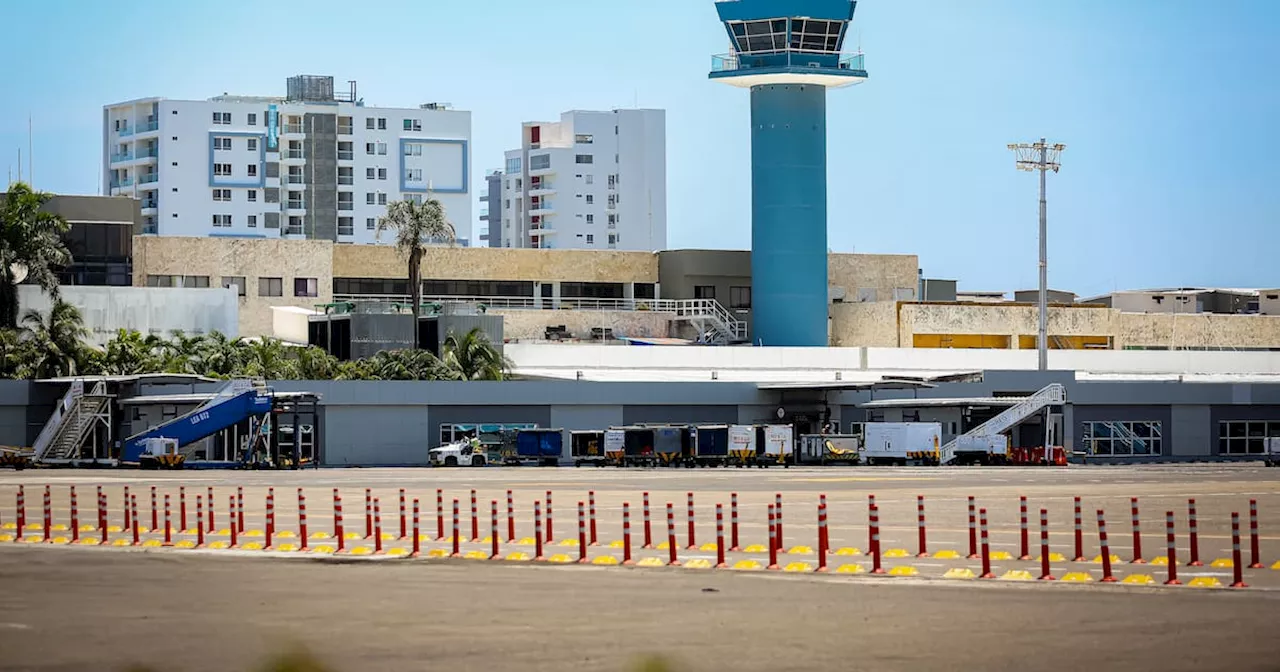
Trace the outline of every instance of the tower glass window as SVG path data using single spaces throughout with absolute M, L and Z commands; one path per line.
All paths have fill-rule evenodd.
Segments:
M 768 52 L 781 51 L 787 49 L 787 18 L 748 21 L 732 21 L 727 23 L 733 35 L 737 51 L 741 53 L 746 52 Z

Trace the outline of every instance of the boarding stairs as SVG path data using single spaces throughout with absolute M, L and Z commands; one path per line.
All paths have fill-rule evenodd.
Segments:
M 105 382 L 97 381 L 87 394 L 84 390 L 84 382 L 76 379 L 60 400 L 54 412 L 42 430 L 33 447 L 36 461 L 48 463 L 66 462 L 79 459 L 82 446 L 98 422 L 110 428 L 111 396 L 107 394 Z
M 214 396 L 191 411 L 126 439 L 122 461 L 130 463 L 138 462 L 144 452 L 147 439 L 156 438 L 170 438 L 176 440 L 181 452 L 189 457 L 195 443 L 216 433 L 245 421 L 268 414 L 271 410 L 273 403 L 272 395 L 263 382 L 243 379 L 231 380 L 219 389 Z
M 1064 404 L 1066 400 L 1065 388 L 1060 383 L 1052 383 L 985 422 L 962 435 L 970 437 L 983 436 L 992 436 L 1004 433 L 1046 407 Z M 947 464 L 955 460 L 955 449 L 960 437 L 956 437 L 940 448 L 939 464 Z

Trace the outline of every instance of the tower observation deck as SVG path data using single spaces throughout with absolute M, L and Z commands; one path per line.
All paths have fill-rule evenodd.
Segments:
M 862 53 L 845 53 L 844 47 L 857 0 L 723 0 L 715 4 L 734 51 L 713 57 L 710 79 L 751 90 L 752 200 L 752 278 L 753 342 L 769 346 L 826 346 L 828 342 L 828 314 L 826 158 L 826 90 L 860 83 L 867 78 Z

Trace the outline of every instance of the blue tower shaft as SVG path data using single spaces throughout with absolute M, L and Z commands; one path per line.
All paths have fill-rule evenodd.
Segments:
M 807 84 L 764 84 L 751 87 L 752 161 L 752 286 L 753 342 L 769 346 L 826 346 L 828 342 L 828 293 L 826 159 L 826 86 Z

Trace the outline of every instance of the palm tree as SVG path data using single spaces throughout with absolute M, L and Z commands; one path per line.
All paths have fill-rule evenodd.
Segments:
M 375 237 L 379 238 L 385 230 L 394 230 L 396 248 L 408 260 L 408 280 L 415 323 L 418 316 L 421 299 L 421 262 L 426 245 L 433 242 L 453 244 L 455 237 L 455 227 L 448 221 L 444 206 L 429 196 L 420 203 L 410 200 L 392 202 L 387 209 L 387 214 L 378 220 Z
M 90 333 L 84 326 L 80 311 L 75 306 L 57 299 L 52 306 L 47 320 L 37 310 L 27 310 L 21 321 L 32 349 L 29 364 L 33 377 L 52 377 L 76 375 L 83 359 L 83 341 Z
M 296 371 L 295 362 L 290 359 L 287 348 L 282 341 L 272 338 L 264 338 L 247 345 L 242 368 L 237 372 L 241 375 L 268 380 L 288 380 L 296 377 Z
M 297 350 L 295 365 L 297 375 L 300 380 L 333 380 L 339 373 L 339 362 L 336 357 L 329 354 L 319 347 L 312 346 Z
M 7 378 L 20 378 L 25 377 L 25 365 L 28 359 L 29 348 L 22 340 L 22 332 L 12 329 L 0 329 L 0 377 Z
M 103 373 L 121 375 L 152 373 L 162 369 L 162 354 L 169 344 L 155 334 L 143 335 L 135 330 L 120 329 L 114 337 L 106 344 L 103 365 Z
M 41 211 L 41 206 L 51 198 L 49 194 L 33 191 L 29 185 L 19 182 L 11 184 L 0 205 L 0 328 L 15 329 L 18 325 L 19 310 L 17 286 L 24 278 L 37 284 L 54 299 L 59 298 L 56 270 L 70 264 L 71 256 L 61 237 L 69 230 L 69 225 L 60 216 Z
M 172 330 L 170 334 L 171 338 L 167 340 L 162 340 L 163 360 L 160 365 L 165 373 L 204 373 L 196 369 L 202 368 L 200 355 L 204 347 L 205 336 L 199 335 L 188 336 L 181 330 Z
M 212 377 L 229 378 L 241 374 L 249 349 L 249 344 L 240 338 L 230 339 L 219 331 L 215 330 L 203 337 L 199 348 L 194 354 L 194 360 L 191 365 L 192 372 Z
M 461 380 L 482 380 L 499 381 L 507 378 L 512 367 L 513 363 L 494 346 L 482 330 L 476 327 L 460 338 L 450 332 L 442 346 L 442 359 L 445 366 L 456 372 Z

